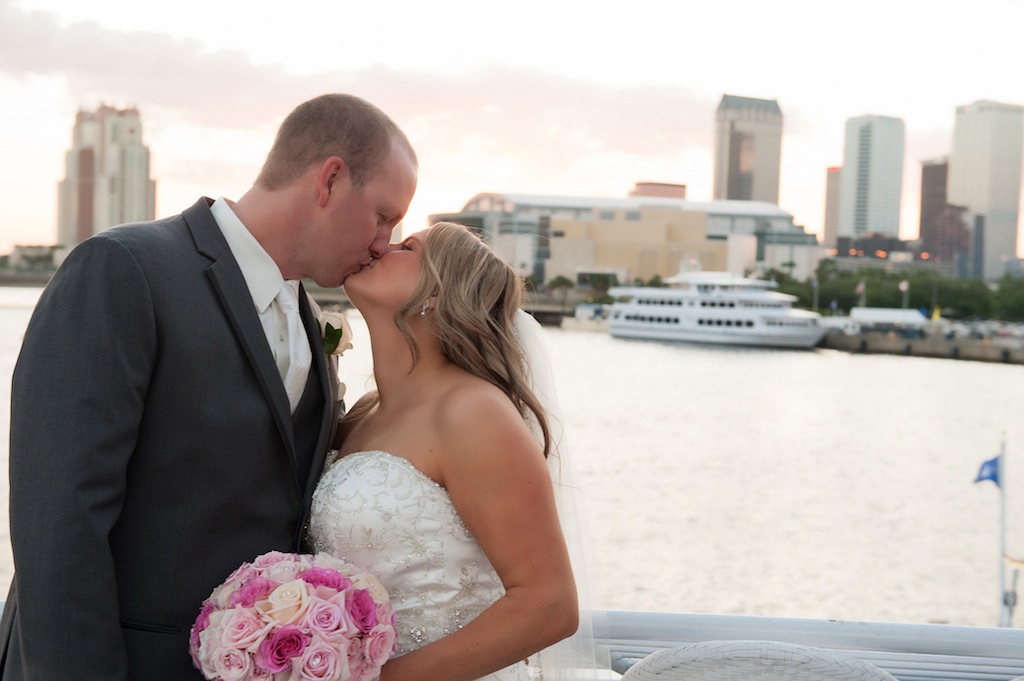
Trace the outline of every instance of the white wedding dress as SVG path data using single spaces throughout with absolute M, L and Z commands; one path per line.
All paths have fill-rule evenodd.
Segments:
M 308 535 L 316 551 L 328 553 L 375 574 L 390 594 L 396 613 L 399 656 L 456 631 L 469 622 L 505 593 L 500 580 L 481 548 L 460 519 L 445 489 L 415 468 L 409 460 L 378 450 L 345 455 L 327 466 L 313 496 Z M 490 681 L 525 681 L 529 678 L 525 663 L 519 663 L 484 678 Z

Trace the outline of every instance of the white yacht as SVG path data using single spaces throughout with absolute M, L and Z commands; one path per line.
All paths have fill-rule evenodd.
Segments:
M 613 337 L 755 346 L 796 348 L 813 348 L 830 329 L 820 324 L 820 316 L 815 312 L 791 308 L 796 297 L 774 291 L 775 282 L 742 277 L 728 272 L 682 272 L 666 280 L 667 288 L 645 287 L 613 287 L 608 293 L 615 298 L 608 321 L 608 329 Z

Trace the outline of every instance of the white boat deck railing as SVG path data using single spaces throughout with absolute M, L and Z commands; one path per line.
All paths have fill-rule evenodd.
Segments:
M 1024 629 L 928 624 L 915 624 L 657 612 L 619 611 L 595 612 L 595 634 L 599 647 L 606 648 L 613 670 L 619 674 L 654 651 L 702 641 L 750 640 L 771 641 L 815 647 L 862 660 L 883 669 L 900 681 L 1007 681 L 1024 676 Z

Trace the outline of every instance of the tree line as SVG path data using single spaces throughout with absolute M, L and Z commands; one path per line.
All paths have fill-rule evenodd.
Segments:
M 1024 279 L 1006 276 L 990 284 L 977 280 L 946 277 L 934 272 L 920 270 L 889 272 L 882 268 L 865 267 L 853 272 L 840 270 L 832 259 L 821 260 L 813 277 L 800 282 L 782 269 L 769 269 L 761 278 L 775 281 L 778 285 L 776 290 L 797 297 L 795 306 L 815 310 L 823 314 L 846 314 L 861 303 L 859 287 L 863 281 L 864 305 L 868 307 L 907 308 L 919 309 L 929 318 L 937 307 L 942 317 L 950 319 L 997 319 L 1005 321 L 1024 321 Z M 608 287 L 618 284 L 613 277 L 606 275 L 607 280 L 588 281 L 581 287 L 561 275 L 542 285 L 530 277 L 526 286 L 531 290 L 544 290 L 565 297 L 570 289 L 586 289 L 585 298 L 590 302 L 613 302 L 607 295 Z M 657 277 L 647 282 L 639 280 L 631 283 L 637 286 L 663 286 L 661 279 Z
M 858 288 L 863 281 L 864 306 L 870 307 L 900 308 L 905 307 L 922 310 L 929 317 L 937 307 L 945 319 L 998 319 L 1006 321 L 1024 321 L 1024 279 L 1005 276 L 990 284 L 980 280 L 945 277 L 933 272 L 919 270 L 892 272 L 879 268 L 866 267 L 853 272 L 840 271 L 833 260 L 821 260 L 814 277 L 805 281 L 798 281 L 781 270 L 770 269 L 763 278 L 775 280 L 778 284 L 777 291 L 797 296 L 796 306 L 816 310 L 824 314 L 844 314 L 861 302 Z

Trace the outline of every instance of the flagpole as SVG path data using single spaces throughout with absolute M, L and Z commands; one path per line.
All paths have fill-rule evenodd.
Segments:
M 1006 584 L 1006 566 L 1007 562 L 1006 541 L 1006 497 L 1005 488 L 1007 480 L 1006 471 L 1006 445 L 1004 432 L 999 457 L 999 474 L 1000 482 L 998 486 L 1000 497 L 1000 569 L 999 574 L 1000 596 L 1000 627 L 1010 627 L 1011 611 L 1012 613 L 1010 593 Z

